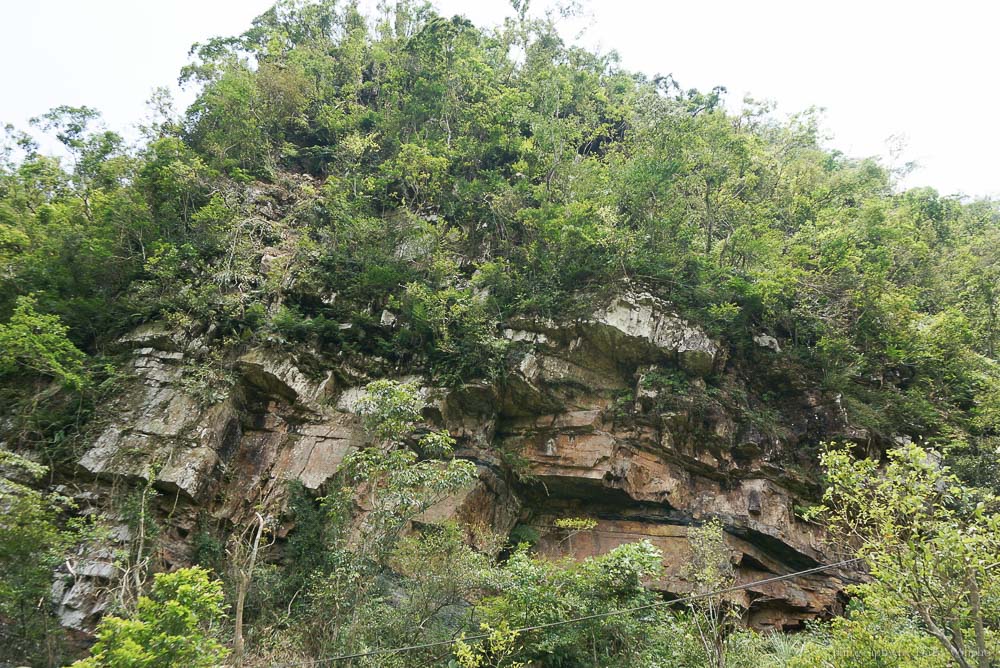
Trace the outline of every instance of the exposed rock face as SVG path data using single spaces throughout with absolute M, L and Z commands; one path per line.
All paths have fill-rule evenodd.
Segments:
M 581 323 L 584 334 L 598 348 L 617 359 L 654 362 L 664 358 L 675 358 L 683 370 L 702 376 L 709 374 L 720 355 L 720 347 L 701 330 L 691 326 L 674 313 L 664 302 L 647 294 L 630 294 L 614 298 L 606 307 L 595 312 L 591 318 Z
M 512 374 L 497 423 L 496 447 L 518 452 L 536 486 L 522 492 L 526 510 L 521 519 L 542 534 L 538 549 L 547 555 L 571 554 L 578 558 L 603 553 L 622 543 L 648 538 L 663 551 L 666 576 L 654 586 L 679 596 L 690 590 L 679 575 L 689 556 L 686 527 L 712 517 L 722 518 L 739 577 L 746 583 L 833 561 L 820 529 L 795 517 L 794 506 L 809 503 L 799 495 L 810 483 L 781 464 L 782 456 L 808 432 L 810 421 L 818 417 L 812 398 L 802 397 L 802 425 L 789 425 L 784 440 L 767 436 L 728 411 L 704 405 L 695 397 L 652 386 L 644 381 L 677 366 L 686 373 L 691 395 L 704 386 L 701 377 L 720 371 L 726 360 L 720 344 L 679 318 L 667 304 L 646 294 L 617 296 L 587 318 L 571 323 L 519 322 L 505 334 L 522 349 L 521 361 Z M 779 582 L 746 591 L 735 599 L 748 610 L 747 621 L 758 627 L 797 626 L 804 620 L 834 612 L 840 607 L 839 590 L 857 574 L 834 572 L 815 577 Z M 596 529 L 566 539 L 553 522 L 566 516 L 595 518 Z
M 480 464 L 479 480 L 423 514 L 420 523 L 454 519 L 508 533 L 519 521 L 538 530 L 540 554 L 585 557 L 646 537 L 664 551 L 665 576 L 653 586 L 678 596 L 690 590 L 679 574 L 688 557 L 687 527 L 711 517 L 722 518 L 738 575 L 745 583 L 835 560 L 818 529 L 796 517 L 795 506 L 809 504 L 810 480 L 787 463 L 798 442 L 811 439 L 815 431 L 849 433 L 836 400 L 803 394 L 777 431 L 712 398 L 706 378 L 717 388 L 737 382 L 720 343 L 679 317 L 670 305 L 645 293 L 617 295 L 584 318 L 566 322 L 516 320 L 504 332 L 516 350 L 506 380 L 497 387 L 481 381 L 453 390 L 423 386 L 428 424 L 447 428 L 459 443 L 458 455 Z M 349 453 L 365 441 L 355 409 L 367 377 L 346 364 L 322 369 L 264 349 L 249 350 L 237 362 L 227 390 L 206 401 L 191 382 L 204 341 L 185 341 L 159 326 L 145 326 L 120 342 L 132 351 L 136 382 L 78 464 L 100 486 L 149 480 L 162 494 L 160 556 L 163 565 L 184 564 L 192 558 L 191 533 L 204 516 L 239 527 L 259 505 L 280 513 L 290 479 L 312 490 L 321 490 Z M 733 598 L 747 610 L 747 620 L 757 627 L 788 627 L 838 610 L 840 590 L 856 574 L 832 572 L 754 588 Z M 116 576 L 97 564 L 92 573 L 78 572 L 54 590 L 66 625 L 85 629 L 101 610 L 94 593 Z M 596 529 L 566 538 L 554 525 L 559 517 L 595 518 Z M 511 475 L 511 461 L 519 462 L 519 476 Z
M 316 401 L 324 392 L 330 377 L 313 384 L 288 360 L 257 352 L 240 361 L 245 370 L 242 383 L 223 400 L 208 404 L 195 398 L 183 385 L 183 353 L 144 348 L 135 351 L 135 365 L 139 383 L 131 397 L 124 400 L 117 420 L 103 431 L 79 462 L 83 469 L 102 478 L 153 479 L 156 487 L 168 493 L 178 493 L 193 502 L 203 501 L 210 490 L 218 494 L 218 473 L 234 465 L 260 485 L 269 480 L 298 479 L 314 490 L 336 471 L 344 455 L 360 443 L 362 436 L 354 416 L 320 410 Z M 248 387 L 259 394 L 248 394 Z
M 109 411 L 114 416 L 79 461 L 85 480 L 91 475 L 99 491 L 96 500 L 90 491 L 85 503 L 113 517 L 116 512 L 104 485 L 150 481 L 162 495 L 158 523 L 165 528 L 159 539 L 157 561 L 164 566 L 188 564 L 192 555 L 191 534 L 203 518 L 241 525 L 257 506 L 281 509 L 290 481 L 297 480 L 310 490 L 319 490 L 339 468 L 343 458 L 365 440 L 357 415 L 337 410 L 326 402 L 333 385 L 331 372 L 315 379 L 299 369 L 291 359 L 262 350 L 252 351 L 238 361 L 239 377 L 223 397 L 201 398 L 188 381 L 199 365 L 187 363 L 198 341 L 182 349 L 173 338 L 147 327 L 121 341 L 126 346 L 138 335 L 144 347 L 133 349 L 135 383 Z M 108 594 L 108 586 L 118 573 L 80 569 L 61 578 L 53 592 L 64 626 L 80 629 L 92 628 Z M 116 537 L 121 545 L 130 538 L 122 527 Z
M 675 313 L 669 304 L 646 293 L 627 293 L 615 297 L 587 317 L 573 322 L 533 321 L 521 319 L 516 322 L 517 327 L 507 330 L 509 338 L 515 341 L 528 341 L 543 345 L 556 343 L 572 352 L 582 348 L 587 349 L 575 357 L 589 356 L 593 361 L 599 356 L 604 361 L 635 365 L 642 363 L 673 361 L 690 373 L 703 376 L 711 372 L 715 366 L 725 362 L 721 347 L 700 329 L 692 326 Z
M 779 342 L 775 337 L 764 334 L 759 334 L 752 337 L 754 343 L 763 348 L 769 349 L 776 353 L 781 353 L 781 348 Z

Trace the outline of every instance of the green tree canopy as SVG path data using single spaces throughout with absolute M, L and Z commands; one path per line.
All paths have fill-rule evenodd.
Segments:
M 195 567 L 156 575 L 149 596 L 140 597 L 134 616 L 128 619 L 112 616 L 103 617 L 96 633 L 97 641 L 92 648 L 90 657 L 72 664 L 77 668 L 172 668 L 179 666 L 214 668 L 222 663 L 228 652 L 214 636 L 222 619 L 224 597 L 221 582 L 212 580 L 204 569 Z

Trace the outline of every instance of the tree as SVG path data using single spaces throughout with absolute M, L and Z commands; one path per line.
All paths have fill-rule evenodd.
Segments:
M 489 572 L 484 587 L 486 594 L 476 607 L 477 616 L 494 630 L 502 629 L 504 624 L 529 627 L 540 626 L 601 613 L 610 613 L 633 607 L 647 606 L 656 600 L 656 595 L 644 586 L 645 581 L 656 577 L 662 571 L 662 553 L 648 541 L 620 545 L 605 554 L 578 561 L 555 561 L 530 555 L 526 545 L 519 546 L 503 565 Z M 647 610 L 617 614 L 522 633 L 518 652 L 504 654 L 507 659 L 550 668 L 565 666 L 628 666 L 640 656 L 651 640 L 660 630 L 656 610 Z
M 266 529 L 266 519 L 258 512 L 256 516 L 256 523 L 249 525 L 238 535 L 233 537 L 227 552 L 233 572 L 236 586 L 235 617 L 234 623 L 233 658 L 235 665 L 243 666 L 245 645 L 244 636 L 244 612 L 247 595 L 253 581 L 255 565 L 261 548 L 260 541 Z M 264 549 L 270 546 L 265 544 Z
M 0 659 L 17 663 L 29 661 L 36 665 L 57 665 L 58 658 L 57 625 L 49 604 L 54 571 L 78 536 L 71 527 L 61 528 L 58 516 L 70 506 L 69 500 L 54 494 L 47 494 L 24 483 L 35 483 L 47 472 L 47 468 L 0 448 L 0 582 Z
M 816 625 L 803 634 L 805 641 L 786 662 L 781 663 L 782 668 L 814 668 L 818 666 L 835 666 L 839 668 L 943 668 L 954 665 L 951 658 L 938 641 L 926 633 L 918 621 L 909 618 L 905 610 L 878 610 L 867 607 L 856 599 L 849 606 L 846 616 L 834 618 L 828 626 Z
M 189 666 L 193 668 L 213 668 L 221 664 L 229 652 L 215 637 L 223 612 L 224 595 L 221 582 L 209 579 L 208 572 L 199 566 L 156 575 L 150 596 L 139 597 L 135 615 L 130 619 L 108 616 L 103 618 L 96 632 L 97 641 L 91 649 L 91 656 L 73 664 L 74 668 L 173 668 L 177 666 Z
M 846 446 L 828 446 L 820 457 L 829 483 L 822 504 L 811 515 L 825 518 L 831 529 L 867 563 L 873 581 L 853 589 L 874 609 L 903 609 L 915 616 L 961 668 L 989 668 L 997 657 L 989 641 L 1000 612 L 1000 574 L 995 567 L 1000 561 L 1000 516 L 992 510 L 994 502 L 963 486 L 940 463 L 939 456 L 912 443 L 889 451 L 884 467 L 873 459 L 855 459 Z
M 516 652 L 518 632 L 511 630 L 507 622 L 503 622 L 495 629 L 484 623 L 480 627 L 480 631 L 487 636 L 476 648 L 464 642 L 464 638 L 459 638 L 455 643 L 454 652 L 459 668 L 523 668 L 526 664 L 508 659 Z
M 688 528 L 688 540 L 692 554 L 691 560 L 683 571 L 685 579 L 692 584 L 692 594 L 702 597 L 692 602 L 693 618 L 707 659 L 713 668 L 723 668 L 727 665 L 726 654 L 726 639 L 734 624 L 732 607 L 728 604 L 724 595 L 712 593 L 732 585 L 735 580 L 735 572 L 725 540 L 722 523 L 717 519 L 712 519 L 702 525 Z
M 79 389 L 85 384 L 84 367 L 84 355 L 67 337 L 67 327 L 62 324 L 57 316 L 40 313 L 36 310 L 37 302 L 32 296 L 22 296 L 17 299 L 14 311 L 8 323 L 0 325 L 0 377 L 18 372 L 52 377 L 66 386 Z
M 349 653 L 364 648 L 411 643 L 449 631 L 437 615 L 445 606 L 459 604 L 482 562 L 462 540 L 456 528 L 427 529 L 420 537 L 412 535 L 412 523 L 425 510 L 474 480 L 477 469 L 473 463 L 451 457 L 454 440 L 444 431 L 415 434 L 424 402 L 414 385 L 383 379 L 368 384 L 358 406 L 372 443 L 345 458 L 343 484 L 324 500 L 330 521 L 338 526 L 323 531 L 330 539 L 325 562 L 308 581 L 306 596 L 314 618 L 308 629 L 307 643 L 325 653 Z M 389 588 L 394 581 L 400 583 L 400 589 Z
M 422 458 L 405 443 L 416 426 L 423 403 L 413 385 L 380 379 L 369 384 L 359 403 L 359 408 L 369 433 L 375 440 L 372 446 L 358 451 L 345 458 L 344 466 L 348 474 L 363 491 L 366 512 L 362 525 L 361 555 L 384 563 L 408 523 L 429 507 L 473 480 L 477 470 L 472 462 L 450 458 L 455 442 L 446 431 L 428 432 L 417 440 L 416 447 L 426 458 Z
M 134 150 L 86 107 L 59 106 L 31 124 L 62 142 L 63 157 L 42 156 L 33 137 L 10 128 L 0 150 L 0 441 L 66 459 L 87 440 L 86 420 L 114 410 L 124 369 L 102 384 L 99 360 L 117 364 L 115 339 L 137 324 L 161 320 L 186 331 L 184 387 L 211 401 L 230 393 L 229 367 L 248 349 L 268 345 L 343 379 L 407 370 L 428 376 L 435 386 L 464 387 L 456 405 L 490 414 L 499 400 L 501 416 L 550 411 L 545 402 L 528 405 L 509 369 L 531 361 L 517 321 L 569 323 L 588 314 L 596 299 L 625 287 L 671 300 L 682 318 L 722 336 L 730 356 L 724 372 L 685 386 L 685 402 L 715 407 L 688 425 L 700 431 L 715 411 L 740 412 L 766 437 L 781 437 L 804 392 L 820 387 L 833 403 L 820 408 L 816 428 L 838 421 L 878 442 L 918 432 L 943 447 L 967 484 L 996 485 L 1000 415 L 1000 205 L 938 196 L 932 191 L 895 192 L 890 169 L 825 149 L 817 115 L 810 111 L 783 122 L 749 99 L 732 114 L 720 88 L 704 93 L 623 69 L 615 56 L 565 42 L 553 18 L 533 20 L 527 0 L 514 0 L 515 17 L 496 28 L 479 28 L 460 17 L 442 17 L 422 0 L 380 2 L 377 17 L 365 17 L 355 0 L 280 0 L 243 34 L 197 44 L 181 77 L 193 87 L 194 103 L 177 119 L 158 95 L 159 114 Z M 362 405 L 371 441 L 348 460 L 320 503 L 307 494 L 280 560 L 250 558 L 259 529 L 234 548 L 236 619 L 244 609 L 256 654 L 263 624 L 320 655 L 458 634 L 467 624 L 455 602 L 473 590 L 476 556 L 462 546 L 463 526 L 440 531 L 421 522 L 421 510 L 472 480 L 476 468 L 452 455 L 452 437 L 422 423 L 423 402 L 414 387 L 384 381 L 370 385 Z M 637 589 L 614 595 L 570 581 L 618 582 L 568 564 L 553 571 L 522 556 L 511 558 L 511 573 L 524 569 L 523 593 L 494 586 L 490 595 L 528 605 L 533 594 L 545 600 L 544 614 L 602 609 L 647 596 Z M 650 617 L 620 619 L 527 638 L 544 644 L 529 660 L 584 664 L 634 661 Z M 716 611 L 694 610 L 710 651 L 736 647 L 721 640 Z M 154 524 L 140 511 L 133 566 L 145 564 Z M 131 574 L 129 607 L 148 584 L 136 567 Z M 635 574 L 619 561 L 589 560 L 586 567 Z M 698 563 L 711 567 L 719 543 L 713 533 Z M 583 525 L 562 520 L 570 552 Z M 753 342 L 757 331 L 781 341 L 767 352 Z M 690 624 L 690 648 L 702 662 L 696 625 Z M 769 359 L 771 373 L 745 373 Z M 572 383 L 549 388 L 571 399 Z M 89 390 L 58 393 L 59 383 Z M 513 456 L 497 465 L 516 469 Z

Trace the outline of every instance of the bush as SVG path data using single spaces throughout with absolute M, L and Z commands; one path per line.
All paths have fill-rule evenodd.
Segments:
M 102 620 L 96 632 L 97 641 L 91 650 L 91 656 L 74 664 L 74 668 L 174 668 L 179 665 L 194 668 L 213 668 L 221 664 L 228 652 L 216 638 L 219 623 L 223 616 L 223 590 L 221 582 L 209 579 L 207 571 L 198 566 L 156 575 L 150 596 L 140 597 L 135 614 L 130 620 L 108 615 Z
M 57 623 L 46 603 L 51 595 L 53 571 L 64 558 L 77 536 L 73 531 L 60 528 L 59 515 L 69 507 L 69 500 L 58 496 L 45 494 L 23 483 L 36 481 L 47 472 L 46 468 L 4 450 L 0 449 L 0 578 L 0 661 L 24 662 L 29 660 L 35 665 L 54 665 L 56 640 L 59 636 Z
M 68 387 L 79 389 L 86 383 L 84 368 L 85 355 L 67 338 L 68 329 L 57 316 L 40 313 L 36 310 L 37 302 L 32 296 L 22 296 L 17 299 L 14 311 L 8 323 L 0 325 L 0 376 L 17 374 L 30 375 L 41 375 L 51 377 Z

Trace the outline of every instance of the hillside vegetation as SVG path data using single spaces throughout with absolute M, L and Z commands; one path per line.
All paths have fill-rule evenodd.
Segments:
M 754 337 L 773 336 L 782 360 L 757 380 L 757 420 L 767 427 L 789 394 L 812 390 L 836 397 L 857 432 L 854 454 L 881 455 L 909 439 L 940 454 L 947 469 L 928 470 L 911 450 L 900 467 L 935 484 L 869 498 L 903 507 L 875 541 L 836 508 L 862 507 L 872 483 L 845 450 L 825 450 L 831 491 L 825 517 L 870 548 L 901 537 L 894 531 L 928 504 L 947 505 L 904 538 L 929 537 L 943 527 L 992 527 L 1000 442 L 1000 206 L 919 189 L 900 191 L 892 168 L 827 149 L 815 110 L 780 119 L 767 104 L 746 100 L 738 113 L 724 103 L 725 90 L 684 90 L 674 78 L 625 71 L 611 55 L 566 44 L 552 19 L 535 19 L 516 1 L 514 17 L 489 30 L 408 1 L 370 18 L 349 3 L 281 1 L 243 34 L 195 45 L 180 80 L 198 92 L 193 105 L 177 114 L 164 93 L 155 95 L 141 142 L 129 144 L 88 107 L 57 107 L 25 129 L 9 128 L 0 157 L 0 418 L 4 506 L 33 520 L 0 522 L 0 564 L 20 564 L 17 578 L 0 574 L 0 626 L 10 640 L 0 658 L 54 666 L 53 622 L 44 616 L 47 576 L 84 529 L 66 524 L 73 511 L 45 485 L 67 479 L 106 403 L 122 390 L 128 371 L 114 342 L 138 325 L 157 320 L 208 342 L 194 391 L 207 402 L 232 383 L 232 360 L 250 345 L 293 351 L 316 365 L 354 355 L 380 360 L 386 375 L 420 373 L 442 387 L 504 382 L 511 345 L 502 327 L 516 317 L 572 319 L 618 289 L 649 291 L 726 344 L 729 364 L 752 372 Z M 676 616 L 660 610 L 520 636 L 509 629 L 651 602 L 655 595 L 642 587 L 660 568 L 653 546 L 637 543 L 575 564 L 535 559 L 526 546 L 475 551 L 453 526 L 418 538 L 395 529 L 423 510 L 430 481 L 448 491 L 473 474 L 457 465 L 448 433 L 413 434 L 420 412 L 403 386 L 369 387 L 368 428 L 387 454 L 353 460 L 345 485 L 371 485 L 389 475 L 392 503 L 371 527 L 372 552 L 358 557 L 346 528 L 347 492 L 331 489 L 320 505 L 304 496 L 281 570 L 269 562 L 248 608 L 248 652 L 265 664 L 476 634 L 482 621 L 493 639 L 350 665 L 552 666 L 785 665 L 797 666 L 993 665 L 955 656 L 975 657 L 976 632 L 994 643 L 1000 591 L 985 577 L 978 619 L 967 598 L 944 614 L 939 638 L 897 570 L 866 553 L 885 589 L 859 593 L 851 615 L 790 638 L 768 638 L 732 628 L 726 614 L 695 608 Z M 109 623 L 88 666 L 174 665 L 169 658 L 114 653 L 115 636 L 140 628 L 148 648 L 178 632 L 146 598 Z M 151 595 L 161 601 L 205 589 L 191 604 L 204 621 L 220 613 L 223 596 L 198 570 L 178 583 L 160 576 Z M 932 547 L 981 562 L 997 548 L 945 533 Z M 226 582 L 225 605 L 233 605 L 238 581 L 219 545 L 202 563 Z M 41 153 L 32 132 L 53 134 L 66 150 L 60 159 Z M 221 645 L 206 638 L 207 666 L 223 659 Z M 927 576 L 964 587 L 969 578 L 952 572 Z M 194 632 L 230 634 L 232 619 Z M 818 470 L 819 440 L 805 458 Z

